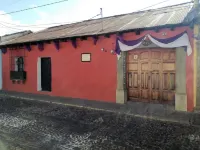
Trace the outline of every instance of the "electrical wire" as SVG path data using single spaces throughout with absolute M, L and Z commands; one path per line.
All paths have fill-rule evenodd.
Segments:
M 55 23 L 43 24 L 39 24 L 35 25 L 37 24 L 31 25 L 21 25 L 5 22 L 1 21 L 1 23 L 15 26 L 16 27 L 25 27 L 40 28 L 46 28 L 43 26 L 55 25 L 70 24 L 71 24 L 75 23 L 80 22 L 85 20 L 78 20 L 80 21 L 66 22 Z M 98 16 L 100 16 L 100 14 L 97 14 L 97 15 L 89 19 L 89 20 L 93 19 Z
M 16 29 L 16 31 L 20 30 L 21 31 L 25 29 L 23 29 L 17 28 L 5 25 L 5 24 L 0 23 L 1 27 L 4 26 L 2 27 L 7 28 Z M 98 14 L 88 19 L 89 20 L 90 20 L 100 15 L 101 14 Z M 71 25 L 73 25 L 79 22 L 72 22 L 74 23 Z M 78 27 L 84 26 L 86 25 L 84 24 Z M 56 31 L 58 30 L 54 30 L 51 32 Z M 98 24 L 96 22 L 93 24 Z M 70 23 L 69 26 L 67 27 L 70 27 Z M 42 27 L 40 28 L 45 28 L 43 27 Z M 78 21 L 80 22 L 82 21 Z M 52 28 L 54 28 L 53 26 Z M 63 29 L 65 29 L 64 27 Z M 84 21 L 85 21 L 85 20 L 84 19 Z M 47 27 L 47 29 L 48 29 L 48 28 Z
M 64 28 L 53 30 L 48 30 L 48 28 L 46 28 L 47 30 L 46 32 L 44 27 L 40 27 L 43 28 L 44 28 L 44 30 L 40 30 L 44 33 L 51 32 L 59 31 L 60 30 L 64 30 L 64 29 L 72 27 L 72 28 L 76 25 L 77 25 L 78 22 L 74 22 L 73 24 L 67 24 L 69 25 Z M 8 28 L 15 29 L 16 31 L 20 30 L 21 31 L 25 29 L 21 29 L 9 26 L 6 25 L 1 23 L 1 24 L 3 27 Z M 135 24 L 139 23 L 145 16 L 141 16 L 137 22 L 135 22 Z M 98 14 L 93 17 L 87 20 L 90 20 L 94 18 L 95 17 L 99 16 L 101 14 Z M 179 8 L 181 8 L 176 10 L 176 11 L 182 9 L 180 10 L 186 9 L 188 8 L 177 7 Z M 99 22 L 92 22 L 94 23 L 90 23 L 90 25 L 97 24 L 99 24 Z M 52 26 L 54 27 L 49 27 L 53 29 L 54 28 L 55 28 L 59 26 Z M 87 25 L 85 24 L 81 24 L 83 25 L 79 25 L 79 27 Z M 105 26 L 108 26 L 110 24 L 114 22 L 112 22 L 110 23 L 109 23 Z M 170 9 L 169 13 L 171 11 Z M 85 20 L 83 21 L 88 21 L 86 20 Z M 80 20 L 79 22 L 81 22 Z M 39 26 L 38 28 L 40 28 Z M 40 32 L 39 30 L 38 32 Z
M 47 31 L 43 30 L 41 31 L 44 33 L 53 32 L 66 29 L 67 28 L 74 27 L 76 24 L 77 23 L 73 24 L 70 26 L 70 23 L 68 27 L 67 25 L 66 28 L 56 29 L 58 30 L 51 30 L 49 32 L 47 27 Z M 145 14 L 144 16 L 140 16 L 139 20 L 135 23 L 134 21 L 135 25 L 136 24 L 140 22 L 145 16 L 146 18 Z M 95 24 L 99 24 L 99 22 L 93 22 L 95 23 L 90 23 L 90 25 Z M 187 9 L 189 8 L 185 8 L 179 7 L 181 10 L 183 9 Z M 112 22 L 106 25 L 107 27 L 108 25 L 114 23 Z M 82 24 L 81 26 L 85 26 L 87 24 Z M 168 11 L 171 12 L 171 11 L 172 10 Z M 87 21 L 86 19 L 85 21 Z M 54 28 L 53 26 L 52 28 Z M 99 13 L 99 15 L 100 15 L 100 14 Z M 89 18 L 89 20 L 90 20 L 90 19 Z M 119 19 L 119 21 L 120 21 L 120 20 Z M 116 24 L 117 24 L 117 23 L 116 22 Z M 112 25 L 112 27 L 113 27 L 113 26 Z M 115 27 L 115 26 L 114 25 L 114 27 Z M 40 31 L 39 30 L 39 32 L 40 32 Z M 73 36 L 73 35 L 72 34 L 72 36 Z M 80 27 L 80 26 L 79 26 L 79 27 Z
M 6 27 L 1 24 L 0 25 L 0 28 L 4 28 Z M 17 29 L 13 29 L 11 28 L 9 29 L 16 32 L 16 30 Z M 20 32 L 24 30 L 17 30 L 18 31 Z
M 19 25 L 6 22 L 1 21 L 2 23 L 7 24 L 13 25 L 17 27 L 25 27 L 40 28 L 45 28 L 42 26 L 46 26 L 57 25 L 68 24 L 78 22 L 83 21 L 85 20 L 79 20 L 81 21 L 70 22 L 66 22 L 54 23 L 44 24 L 40 24 L 34 25 L 36 24 L 30 25 Z M 171 0 L 167 0 L 160 2 L 150 6 L 143 8 L 137 11 L 141 11 L 148 8 L 158 5 L 165 2 L 169 1 Z M 185 2 L 188 3 L 193 1 L 188 1 L 190 2 Z M 89 18 L 92 19 L 94 18 Z M 96 17 L 95 15 L 94 17 Z
M 53 25 L 57 24 L 61 24 L 66 23 L 64 24 L 75 23 L 73 22 L 62 22 L 58 23 L 60 22 L 55 23 L 57 22 L 53 23 L 41 24 L 24 25 L 17 24 L 6 22 L 0 21 L 3 23 L 15 26 L 22 27 L 31 27 L 38 26 L 44 28 L 41 26 Z
M 23 28 L 27 28 L 29 27 L 34 28 L 38 28 L 45 29 L 45 27 L 43 26 L 44 27 L 37 25 L 32 25 L 28 26 L 30 25 L 24 26 L 26 25 L 22 26 L 24 25 L 18 25 L 10 23 L 5 22 L 1 22 L 1 24 L 5 27 L 3 28 L 7 28 L 16 29 L 16 31 L 19 30 L 26 30 L 24 29 L 20 29 Z M 67 28 L 72 27 L 77 23 L 82 21 L 77 21 L 75 22 L 64 22 L 68 24 L 68 26 L 66 28 Z M 183 7 L 176 7 L 178 8 L 174 11 L 177 11 L 181 9 L 181 10 L 185 9 L 189 9 L 187 7 L 181 8 Z M 42 25 L 56 25 L 54 24 L 62 25 L 62 23 L 53 23 L 51 24 L 40 24 Z M 142 18 L 146 16 L 141 16 L 140 18 L 136 23 L 140 22 Z M 89 19 L 88 20 L 92 19 L 100 15 L 101 14 L 97 14 L 97 15 Z M 93 22 L 95 23 L 90 23 L 90 25 L 94 24 L 98 24 L 100 22 Z M 79 27 L 84 26 L 86 25 L 84 24 L 80 25 L 79 26 Z M 15 25 L 13 26 L 9 26 L 6 24 Z M 57 30 L 60 30 L 66 29 L 64 28 L 60 29 Z M 171 11 L 166 11 L 166 13 L 172 11 L 170 10 Z M 54 32 L 52 31 L 47 31 L 50 32 Z M 110 23 L 106 25 L 106 26 L 110 24 Z M 51 27 L 51 28 L 55 28 L 53 27 L 55 26 Z M 70 24 L 71 24 L 73 25 L 70 26 Z M 54 31 L 58 31 L 56 30 L 54 30 Z M 86 20 L 81 20 L 84 21 Z M 50 27 L 46 28 L 47 29 Z M 113 23 L 112 21 L 111 23 Z M 64 25 L 66 25 L 65 23 Z M 16 28 L 17 27 L 19 28 Z
M 62 1 L 58 1 L 46 4 L 33 7 L 28 8 L 15 11 L 11 11 L 11 12 L 0 14 L 1 15 L 5 15 L 17 13 L 29 10 L 38 8 L 47 6 L 56 4 L 68 1 L 69 0 L 60 0 Z
M 162 1 L 158 3 L 145 7 L 139 10 L 140 11 L 145 10 L 145 9 L 153 7 L 166 2 L 170 1 L 171 0 L 166 0 Z
M 4 27 L 5 28 L 9 28 L 17 30 L 21 30 L 21 31 L 25 29 L 13 28 L 15 27 L 9 27 L 1 23 L 0 24 L 0 25 Z
M 78 22 L 82 22 L 80 21 L 76 22 L 73 22 L 73 24 L 67 24 L 69 25 L 64 28 L 62 28 L 54 30 L 48 30 L 49 28 L 45 28 L 47 29 L 47 31 L 46 32 L 44 28 L 44 30 L 40 30 L 44 33 L 53 32 L 66 29 L 66 28 L 75 27 L 73 26 L 77 25 Z M 1 23 L 1 25 L 5 27 L 14 29 L 19 30 L 23 31 L 22 30 L 24 29 L 15 28 L 15 27 L 6 26 L 6 25 Z M 83 21 L 86 21 L 90 20 L 92 19 L 100 15 L 101 14 L 98 14 L 86 20 Z M 92 22 L 94 23 L 90 23 L 90 25 L 94 24 L 98 24 L 100 22 Z M 137 22 L 141 21 L 142 18 L 146 16 L 141 16 L 139 20 Z M 182 8 L 182 6 L 176 8 L 184 9 L 188 9 L 185 7 L 186 8 Z M 54 28 L 59 27 L 57 26 L 52 26 L 54 27 L 49 27 L 53 29 Z M 79 27 L 87 25 L 85 24 L 81 24 L 83 25 L 79 25 Z M 152 7 L 156 5 L 155 3 L 154 5 L 148 6 L 151 7 Z M 112 23 L 112 22 L 106 25 L 106 26 Z M 192 3 L 190 2 L 192 1 L 188 2 L 186 3 Z M 170 9 L 169 12 L 171 11 Z M 28 27 L 30 26 L 25 26 Z M 45 27 L 40 27 L 43 28 Z M 168 1 L 170 0 L 166 0 Z M 186 4 L 185 2 L 184 4 Z M 57 24 L 56 22 L 55 24 Z M 21 25 L 20 27 L 22 27 Z M 38 32 L 40 32 L 39 30 Z

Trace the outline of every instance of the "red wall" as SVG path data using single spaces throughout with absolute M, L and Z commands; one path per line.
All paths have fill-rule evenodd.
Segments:
M 27 57 L 25 59 L 25 69 L 27 72 L 27 80 L 25 84 L 13 84 L 9 77 L 10 66 L 9 57 L 9 53 L 3 54 L 3 89 L 7 90 L 24 92 L 35 93 L 42 93 L 51 95 L 56 96 L 63 96 L 67 97 L 80 98 L 92 100 L 97 100 L 111 102 L 116 102 L 117 63 L 116 55 L 111 55 L 110 50 L 115 48 L 115 36 L 111 36 L 110 38 L 106 38 L 102 37 L 98 40 L 97 45 L 94 45 L 91 37 L 86 41 L 78 41 L 78 46 L 75 50 L 72 46 L 71 42 L 65 42 L 61 43 L 61 48 L 58 52 L 55 48 L 53 44 L 45 44 L 45 50 L 41 52 L 38 50 L 37 46 L 32 46 L 32 52 L 26 52 Z M 37 92 L 37 57 L 51 57 L 52 65 L 52 92 Z M 137 39 L 142 36 L 146 34 L 150 34 L 160 38 L 164 38 L 171 37 L 180 33 L 187 30 L 187 31 L 190 36 L 191 44 L 193 47 L 192 30 L 187 27 L 180 27 L 172 31 L 168 29 L 162 29 L 157 33 L 154 31 L 145 31 L 140 34 L 142 35 L 135 35 L 135 33 L 128 33 L 123 35 L 124 39 L 130 40 Z M 188 111 L 192 111 L 194 106 L 193 99 L 193 56 L 193 52 L 191 55 L 186 57 L 186 82 L 188 105 Z M 91 57 L 92 61 L 88 63 L 81 62 L 81 53 L 91 53 Z M 105 48 L 108 52 L 102 52 L 100 48 Z M 163 32 L 167 32 L 166 36 L 163 36 Z
M 10 58 L 9 53 L 3 54 L 3 89 L 7 90 L 24 92 L 35 93 L 42 93 L 51 95 L 56 96 L 60 96 L 93 100 L 97 100 L 111 102 L 115 102 L 116 98 L 116 75 L 117 60 L 116 55 L 112 55 L 110 52 L 114 47 L 113 43 L 116 39 L 114 37 L 106 38 L 101 37 L 95 46 L 91 37 L 87 41 L 82 41 L 78 40 L 77 45 L 79 46 L 75 49 L 70 42 L 62 42 L 60 46 L 61 47 L 58 52 L 53 44 L 45 44 L 45 48 L 44 51 L 39 51 L 37 46 L 32 46 L 32 52 L 26 52 L 25 63 L 25 71 L 27 71 L 27 79 L 25 84 L 13 84 L 9 78 L 10 64 Z M 52 92 L 37 92 L 37 61 L 38 57 L 51 57 L 52 67 Z M 91 62 L 81 62 L 81 53 L 91 53 Z M 108 52 L 102 52 L 100 48 L 105 48 Z M 23 50 L 15 51 L 16 55 L 22 52 Z

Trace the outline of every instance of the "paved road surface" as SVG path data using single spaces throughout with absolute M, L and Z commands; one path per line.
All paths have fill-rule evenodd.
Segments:
M 200 150 L 200 128 L 174 123 L 161 122 L 157 121 L 138 118 L 132 116 L 116 114 L 107 112 L 97 111 L 80 108 L 61 106 L 50 104 L 44 104 L 33 102 L 23 101 L 18 99 L 4 98 L 0 98 L 0 150 Z

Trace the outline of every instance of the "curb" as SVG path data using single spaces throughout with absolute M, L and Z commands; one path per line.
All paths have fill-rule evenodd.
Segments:
M 65 106 L 70 107 L 82 108 L 90 110 L 101 111 L 113 113 L 116 113 L 131 116 L 146 119 L 159 121 L 166 122 L 170 122 L 183 124 L 188 125 L 200 126 L 200 114 L 194 113 L 193 114 L 189 113 L 182 113 L 178 112 L 164 116 L 152 115 L 142 115 L 134 113 L 127 111 L 121 111 L 118 109 L 110 109 L 98 108 L 87 106 L 80 105 L 76 104 L 72 104 L 65 102 L 66 103 L 61 102 L 49 101 L 43 99 L 31 98 L 20 96 L 16 96 L 8 94 L 0 94 L 0 97 L 4 97 L 17 99 L 29 101 L 33 101 L 43 103 L 48 103 L 52 104 Z

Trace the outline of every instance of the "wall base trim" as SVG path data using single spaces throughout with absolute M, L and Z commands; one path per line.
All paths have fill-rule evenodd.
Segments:
M 175 110 L 178 111 L 187 111 L 187 94 L 177 93 L 175 95 Z
M 127 90 L 121 89 L 117 89 L 116 92 L 116 103 L 121 104 L 125 104 L 127 101 Z

